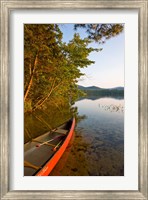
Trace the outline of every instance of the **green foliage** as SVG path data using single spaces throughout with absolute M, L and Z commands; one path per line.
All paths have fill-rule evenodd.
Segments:
M 77 28 L 82 28 L 86 29 L 87 35 L 88 33 L 88 38 L 96 42 L 103 43 L 106 41 L 104 40 L 111 39 L 109 38 L 114 37 L 121 33 L 123 31 L 124 25 L 122 24 L 76 24 L 75 26 L 75 30 L 77 30 Z
M 67 44 L 62 42 L 62 33 L 59 28 L 56 24 L 25 24 L 24 27 L 24 85 L 25 89 L 24 94 L 25 108 L 25 112 L 39 108 L 44 106 L 45 102 L 52 101 L 54 100 L 56 104 L 67 102 L 73 102 L 77 97 L 78 93 L 76 85 L 78 79 L 82 74 L 79 69 L 86 67 L 90 65 L 95 62 L 88 59 L 89 54 L 94 51 L 98 51 L 98 49 L 94 49 L 89 47 L 88 46 L 91 40 L 87 38 L 83 39 L 80 38 L 79 34 L 75 34 L 73 39 Z
M 31 100 L 29 100 L 25 102 L 24 105 L 24 110 L 27 110 L 28 112 L 32 110 Z

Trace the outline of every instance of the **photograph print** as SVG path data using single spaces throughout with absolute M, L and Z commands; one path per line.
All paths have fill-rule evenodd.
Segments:
M 66 24 L 24 24 L 24 176 L 124 176 L 124 61 L 125 39 L 124 24 L 106 23 L 108 24 Z

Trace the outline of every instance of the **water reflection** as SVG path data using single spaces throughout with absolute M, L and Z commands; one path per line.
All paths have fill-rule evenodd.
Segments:
M 82 99 L 74 104 L 78 109 L 78 120 L 75 133 L 75 138 L 71 147 L 69 155 L 66 162 L 60 172 L 60 175 L 65 176 L 124 176 L 124 112 L 120 112 L 118 108 L 124 109 L 124 100 L 122 99 L 108 98 L 107 97 L 94 100 L 86 99 Z M 57 170 L 56 166 L 51 175 L 56 175 Z M 61 160 L 57 166 L 60 166 L 62 162 L 62 158 Z
M 58 126 L 66 121 L 72 117 L 73 113 L 77 113 L 77 107 L 70 108 L 69 106 L 63 106 L 59 108 L 58 106 L 58 108 L 54 106 L 49 104 L 46 109 L 42 110 L 36 110 L 35 112 L 31 113 L 26 113 L 24 119 L 24 143 L 25 143 L 31 140 L 31 139 L 43 134 L 44 133 Z
M 34 137 L 40 135 L 62 123 L 72 116 L 72 112 L 73 113 L 77 114 L 77 124 L 75 129 L 75 133 L 71 142 L 57 165 L 50 175 L 57 176 L 124 176 L 124 100 L 120 98 L 110 98 L 105 97 L 93 100 L 89 99 L 82 99 L 76 102 L 72 108 L 68 107 L 63 107 L 60 112 L 55 107 L 49 106 L 45 111 L 38 110 L 33 114 L 26 114 L 25 119 L 25 141 L 29 140 Z
M 96 100 L 104 98 L 104 99 L 107 98 L 113 99 L 122 100 L 124 99 L 124 95 L 119 95 L 121 96 L 117 95 L 111 95 L 113 96 L 107 95 L 109 96 L 105 95 L 104 96 L 100 95 L 89 95 L 86 97 L 81 97 L 79 100 L 87 99 L 92 100 Z
M 77 126 L 77 131 L 81 130 L 81 132 L 87 141 L 89 146 L 89 147 L 86 153 L 87 158 L 89 161 L 89 163 L 93 163 L 93 166 L 88 170 L 90 175 L 111 175 L 109 176 L 116 175 L 123 175 L 124 163 L 124 154 L 123 150 L 124 146 L 124 115 L 123 111 L 124 107 L 124 100 L 122 99 L 108 98 L 104 97 L 106 98 L 101 98 L 93 101 L 89 99 L 85 99 L 75 103 L 78 107 L 79 113 L 81 115 L 85 114 L 88 118 L 80 122 Z
M 109 105 L 104 105 L 98 104 L 98 106 L 106 111 L 113 112 L 124 112 L 124 107 L 123 106 L 119 104 L 120 105 L 111 105 L 113 104 Z

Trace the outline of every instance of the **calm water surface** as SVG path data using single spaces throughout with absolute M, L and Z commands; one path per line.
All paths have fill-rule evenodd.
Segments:
M 106 98 L 101 98 L 95 100 L 87 99 L 83 99 L 75 103 L 74 107 L 78 107 L 78 120 L 77 125 L 75 129 L 75 134 L 73 139 L 71 143 L 60 161 L 53 171 L 51 175 L 74 176 L 124 176 L 124 99 Z

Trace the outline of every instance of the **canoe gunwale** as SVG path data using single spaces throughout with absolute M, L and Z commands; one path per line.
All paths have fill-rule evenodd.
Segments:
M 52 157 L 53 158 L 50 158 L 48 162 L 45 165 L 36 175 L 37 176 L 48 176 L 59 160 L 63 154 L 69 143 L 74 131 L 75 123 L 75 118 L 73 118 L 72 121 L 72 123 L 68 134 L 67 135 L 65 140 L 60 147 Z

